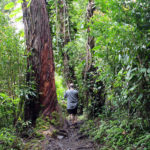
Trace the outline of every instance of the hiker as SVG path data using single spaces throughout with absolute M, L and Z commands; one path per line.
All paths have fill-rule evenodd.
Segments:
M 67 98 L 67 111 L 69 115 L 70 121 L 71 119 L 72 124 L 75 124 L 77 121 L 77 115 L 76 117 L 77 113 L 78 101 L 78 91 L 74 89 L 74 84 L 72 83 L 68 86 L 68 90 L 65 92 L 64 97 L 65 98 Z

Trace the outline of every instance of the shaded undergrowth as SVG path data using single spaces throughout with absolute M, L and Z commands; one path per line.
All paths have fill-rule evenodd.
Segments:
M 126 114 L 120 114 L 120 117 L 117 118 L 113 117 L 110 118 L 103 115 L 101 115 L 97 118 L 92 120 L 87 120 L 85 124 L 80 128 L 81 132 L 88 134 L 90 137 L 100 145 L 101 145 L 101 150 L 136 150 L 146 150 L 150 149 L 150 133 L 148 129 L 142 127 L 142 120 L 139 118 L 135 118 L 127 117 Z

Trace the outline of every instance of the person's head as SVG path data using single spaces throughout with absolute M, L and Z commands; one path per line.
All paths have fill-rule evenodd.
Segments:
M 69 88 L 74 88 L 74 84 L 72 83 L 70 83 L 69 86 Z

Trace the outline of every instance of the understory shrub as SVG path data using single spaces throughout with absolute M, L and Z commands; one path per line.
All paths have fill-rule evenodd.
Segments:
M 22 148 L 23 143 L 21 139 L 18 137 L 17 136 L 14 128 L 8 128 L 10 129 L 6 128 L 1 128 L 0 131 L 0 149 L 3 150 L 21 150 Z
M 150 132 L 149 132 L 140 127 L 143 127 L 140 125 L 142 120 L 137 118 L 136 119 L 132 118 L 122 117 L 122 119 L 120 119 L 106 118 L 99 121 L 96 118 L 95 122 L 94 120 L 90 120 L 85 123 L 81 128 L 81 132 L 83 132 L 87 134 L 92 138 L 99 144 L 102 145 L 101 149 L 106 150 L 123 150 L 121 149 L 127 150 L 131 150 L 135 149 L 142 150 L 146 150 L 150 149 Z

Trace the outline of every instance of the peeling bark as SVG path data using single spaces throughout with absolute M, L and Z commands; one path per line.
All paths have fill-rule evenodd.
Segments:
M 54 64 L 52 47 L 52 43 L 49 24 L 48 13 L 47 13 L 45 0 L 32 0 L 32 1 L 29 7 L 27 7 L 27 2 L 24 0 L 22 7 L 23 9 L 23 18 L 25 29 L 26 43 L 28 52 L 31 53 L 28 58 L 28 68 L 32 68 L 30 69 L 33 70 L 28 73 L 27 74 L 27 82 L 35 80 L 37 88 L 37 90 L 39 94 L 39 98 L 33 98 L 30 95 L 30 99 L 26 100 L 25 111 L 25 120 L 33 120 L 32 117 L 41 110 L 44 116 L 50 116 L 53 111 L 57 110 L 57 100 L 55 84 L 54 73 Z M 38 106 L 40 105 L 41 107 Z

